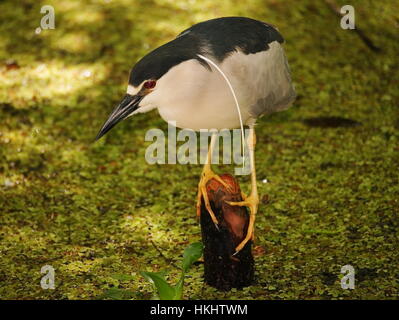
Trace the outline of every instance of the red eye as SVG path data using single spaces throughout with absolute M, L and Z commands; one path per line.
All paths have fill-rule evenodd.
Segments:
M 155 87 L 156 83 L 156 81 L 154 80 L 148 80 L 150 81 L 146 81 L 143 86 L 144 86 L 145 89 L 151 89 Z

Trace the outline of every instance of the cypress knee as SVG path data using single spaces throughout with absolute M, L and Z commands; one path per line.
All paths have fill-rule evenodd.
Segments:
M 246 207 L 232 206 L 224 201 L 242 201 L 241 191 L 237 180 L 230 174 L 219 175 L 223 181 L 228 185 L 230 190 L 228 190 L 219 182 L 214 179 L 209 180 L 206 187 L 210 203 L 213 211 L 220 224 L 216 227 L 204 205 L 204 201 L 202 201 L 201 214 L 200 218 L 202 238 L 204 246 L 204 277 L 205 283 L 218 289 L 224 291 L 230 290 L 232 288 L 242 288 L 252 284 L 254 277 L 254 262 L 251 250 L 252 245 L 252 241 L 248 241 L 242 250 L 235 254 L 235 248 L 245 237 L 249 222 L 249 215 Z

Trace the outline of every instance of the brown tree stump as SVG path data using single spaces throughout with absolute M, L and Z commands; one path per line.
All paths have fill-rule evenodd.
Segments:
M 212 178 L 207 184 L 207 190 L 210 203 L 213 211 L 219 223 L 219 231 L 215 226 L 202 200 L 201 214 L 200 221 L 201 225 L 202 239 L 204 246 L 204 279 L 207 284 L 220 290 L 225 291 L 235 288 L 242 288 L 252 284 L 254 277 L 254 261 L 251 250 L 252 245 L 252 241 L 249 241 L 242 250 L 233 256 L 235 252 L 235 248 L 245 237 L 249 222 L 249 215 L 246 207 L 232 206 L 224 201 L 242 201 L 241 191 L 237 181 L 231 174 L 224 174 L 219 177 L 231 188 L 230 192 L 220 183 Z

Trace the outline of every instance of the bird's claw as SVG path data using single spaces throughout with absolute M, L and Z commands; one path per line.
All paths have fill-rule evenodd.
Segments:
M 246 236 L 241 242 L 235 249 L 235 254 L 234 252 L 233 256 L 235 255 L 240 251 L 241 251 L 248 241 L 254 238 L 254 224 L 255 216 L 257 212 L 259 201 L 259 199 L 257 195 L 251 195 L 247 197 L 244 196 L 246 195 L 242 195 L 245 200 L 236 202 L 232 201 L 224 201 L 230 205 L 235 206 L 244 206 L 249 207 L 250 211 L 249 223 Z
M 204 203 L 207 210 L 210 215 L 213 222 L 217 230 L 220 231 L 218 225 L 219 223 L 211 207 L 206 187 L 208 181 L 212 179 L 217 181 L 230 191 L 231 191 L 231 187 L 216 174 L 208 167 L 206 166 L 202 172 L 200 181 L 198 186 L 197 207 L 196 205 L 198 218 L 201 214 L 202 197 L 204 199 Z

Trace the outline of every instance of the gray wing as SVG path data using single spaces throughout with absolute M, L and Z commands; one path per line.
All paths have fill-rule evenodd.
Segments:
M 260 97 L 255 104 L 250 107 L 250 114 L 256 118 L 266 114 L 284 110 L 290 107 L 290 106 L 296 97 L 295 89 L 291 79 L 290 70 L 283 48 L 279 45 L 273 46 L 269 49 L 274 51 L 272 55 L 267 56 L 264 61 L 262 82 L 259 86 L 258 92 Z

